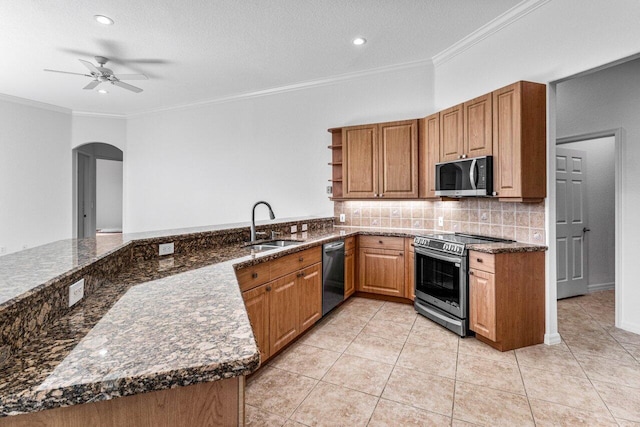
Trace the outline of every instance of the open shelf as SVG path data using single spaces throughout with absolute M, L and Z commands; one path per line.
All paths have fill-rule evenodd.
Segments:
M 332 169 L 332 173 L 330 181 L 333 187 L 333 191 L 331 199 L 340 199 L 343 195 L 343 172 L 342 168 L 343 162 L 342 139 L 342 128 L 333 128 L 328 130 L 332 136 L 331 145 L 328 146 L 332 153 L 330 165 Z

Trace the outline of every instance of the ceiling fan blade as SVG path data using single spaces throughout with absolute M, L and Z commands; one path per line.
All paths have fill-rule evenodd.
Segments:
M 80 59 L 79 60 L 80 62 L 88 68 L 91 72 L 92 73 L 94 73 L 98 75 L 101 75 L 101 72 L 91 63 L 87 61 Z
M 146 75 L 142 74 L 118 74 L 113 76 L 120 80 L 147 80 L 148 78 Z
M 98 80 L 93 80 L 82 89 L 89 90 L 93 89 L 97 86 L 102 82 Z
M 62 71 L 58 70 L 44 69 L 44 71 L 51 72 L 67 74 L 78 75 L 91 77 L 93 76 L 85 74 L 79 73 Z
M 126 83 L 118 81 L 113 81 L 112 84 L 134 92 L 137 93 L 139 93 L 143 91 L 143 89 L 142 89 Z

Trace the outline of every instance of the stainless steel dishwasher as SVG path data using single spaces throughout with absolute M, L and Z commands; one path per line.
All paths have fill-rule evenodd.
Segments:
M 323 245 L 323 274 L 322 278 L 323 284 L 323 292 L 322 299 L 323 317 L 344 300 L 344 267 L 345 245 L 343 240 L 327 243 Z

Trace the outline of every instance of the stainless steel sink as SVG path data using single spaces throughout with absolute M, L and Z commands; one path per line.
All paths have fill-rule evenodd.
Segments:
M 302 242 L 297 241 L 283 240 L 274 240 L 276 241 L 263 242 L 259 244 L 244 246 L 247 248 L 257 252 L 272 250 L 289 246 L 301 244 Z

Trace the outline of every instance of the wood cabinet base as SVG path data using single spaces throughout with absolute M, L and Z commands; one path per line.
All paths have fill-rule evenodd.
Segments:
M 59 427 L 115 427 L 128 426 L 145 427 L 244 426 L 244 376 L 229 379 L 117 398 L 111 400 L 70 406 L 21 415 L 6 417 L 0 420 L 0 427 L 31 427 L 36 426 Z

